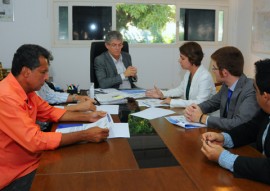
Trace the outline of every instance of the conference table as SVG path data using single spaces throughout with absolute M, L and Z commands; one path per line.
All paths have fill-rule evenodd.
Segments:
M 234 178 L 232 173 L 227 170 L 222 168 L 216 163 L 210 161 L 205 157 L 201 151 L 201 145 L 200 135 L 205 132 L 217 130 L 206 128 L 184 129 L 171 124 L 163 117 L 149 120 L 157 135 L 163 142 L 180 165 L 145 168 L 140 168 L 130 145 L 128 138 L 113 138 L 101 143 L 82 143 L 60 148 L 52 151 L 45 151 L 42 155 L 38 169 L 30 191 L 45 191 L 63 190 L 67 191 L 72 190 L 80 191 L 87 190 L 95 190 L 104 191 L 109 190 L 122 191 L 126 190 L 137 191 L 153 190 L 157 191 L 162 190 L 175 191 L 191 191 L 195 190 L 208 191 L 238 191 L 270 190 L 270 186 L 265 184 L 246 179 Z M 264 157 L 250 145 L 235 149 L 231 149 L 232 152 L 237 154 L 254 157 Z M 173 109 L 176 113 L 172 115 L 182 114 L 184 109 Z M 114 122 L 120 122 L 118 115 L 112 115 Z M 53 124 L 53 129 L 57 128 L 57 124 Z

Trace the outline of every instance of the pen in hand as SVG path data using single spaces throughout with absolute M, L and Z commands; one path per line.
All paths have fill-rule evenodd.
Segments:
M 99 101 L 95 98 L 93 99 L 96 101 L 95 105 L 99 105 L 97 106 L 101 105 Z

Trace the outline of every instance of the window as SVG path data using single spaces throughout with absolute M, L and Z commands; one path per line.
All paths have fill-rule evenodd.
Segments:
M 72 22 L 73 40 L 102 40 L 107 33 L 107 32 L 111 30 L 112 26 L 112 7 L 102 6 L 73 6 L 72 9 Z
M 112 2 L 108 0 L 101 0 L 98 2 L 91 2 L 84 0 L 79 1 L 59 0 L 53 0 L 54 13 L 53 40 L 54 45 L 84 45 L 88 46 L 90 41 L 95 40 L 103 40 L 108 31 L 113 30 L 117 30 L 121 32 L 125 40 L 132 44 L 171 44 L 186 41 L 200 41 L 215 44 L 226 43 L 226 39 L 227 13 L 227 5 L 222 1 L 218 2 L 222 5 L 210 6 L 195 5 L 189 6 L 186 4 L 180 3 L 172 4 L 173 0 L 168 1 L 168 4 L 158 2 L 154 4 L 155 0 L 150 0 L 151 3 L 130 3 L 130 0 L 123 0 L 123 3 Z
M 69 33 L 68 12 L 68 7 L 66 6 L 59 6 L 58 9 L 58 38 L 56 39 L 61 40 L 68 40 L 69 38 Z
M 180 38 L 180 40 L 191 41 L 214 41 L 215 39 L 215 10 L 209 10 L 203 9 L 205 10 L 199 9 L 180 9 L 180 21 L 181 25 L 180 26 L 181 30 L 181 34 L 179 34 Z
M 210 41 L 214 42 L 216 41 L 221 42 L 223 39 L 224 17 L 224 11 L 218 11 L 214 9 L 192 9 L 180 8 L 180 14 L 179 35 L 179 40 L 182 41 Z M 216 27 L 216 23 L 218 23 L 218 27 Z M 217 33 L 217 39 L 216 36 L 216 31 Z
M 116 27 L 123 35 L 126 41 L 130 43 L 163 43 L 168 44 L 176 42 L 175 36 L 176 32 L 176 23 L 175 19 L 176 17 L 175 12 L 176 8 L 175 5 L 150 4 L 149 4 L 116 4 Z

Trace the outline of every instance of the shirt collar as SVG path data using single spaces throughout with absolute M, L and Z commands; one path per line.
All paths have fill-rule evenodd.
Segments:
M 113 61 L 115 64 L 120 61 L 122 62 L 122 54 L 120 54 L 119 60 L 116 60 L 109 52 L 109 54 L 113 60 Z
M 9 73 L 7 77 L 6 77 L 9 82 L 14 89 L 16 89 L 17 94 L 24 100 L 26 101 L 28 98 L 26 93 L 15 77 L 12 73 Z M 31 92 L 30 94 L 32 94 Z
M 238 81 L 239 81 L 239 79 L 235 81 L 231 87 L 228 88 L 232 91 L 234 91 Z

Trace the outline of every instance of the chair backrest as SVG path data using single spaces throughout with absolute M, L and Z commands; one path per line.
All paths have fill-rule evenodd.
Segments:
M 90 56 L 90 82 L 93 82 L 95 84 L 95 88 L 99 88 L 99 85 L 95 74 L 94 63 L 95 58 L 104 52 L 108 50 L 107 49 L 104 41 L 95 41 L 91 43 Z M 122 51 L 129 52 L 129 49 L 128 42 L 124 41 Z

